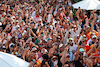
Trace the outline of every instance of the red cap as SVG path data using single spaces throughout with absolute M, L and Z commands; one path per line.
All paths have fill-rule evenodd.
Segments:
M 43 47 L 42 45 L 40 48 L 40 51 Z
M 100 55 L 96 54 L 95 53 L 94 57 L 98 57 Z

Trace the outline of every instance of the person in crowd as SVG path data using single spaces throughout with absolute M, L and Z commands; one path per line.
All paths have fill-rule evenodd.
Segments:
M 99 67 L 100 65 L 100 11 L 94 10 L 95 11 L 91 11 L 84 10 L 79 7 L 78 9 L 74 9 L 71 5 L 75 2 L 72 0 L 0 0 L 0 51 L 14 55 L 19 58 L 24 60 L 30 63 L 29 66 L 30 67 Z

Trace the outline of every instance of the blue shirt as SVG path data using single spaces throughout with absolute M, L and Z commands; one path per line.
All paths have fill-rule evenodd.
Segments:
M 70 57 L 69 58 L 70 61 L 74 61 L 74 54 L 70 51 L 68 52 L 66 53 L 68 53 Z

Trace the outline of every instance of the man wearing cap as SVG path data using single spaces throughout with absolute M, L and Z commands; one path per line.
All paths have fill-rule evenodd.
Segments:
M 75 67 L 86 67 L 84 66 L 83 52 L 84 52 L 84 49 L 81 48 L 81 46 L 78 46 L 78 48 L 75 55 L 75 59 L 74 59 Z M 80 49 L 81 48 L 81 49 Z
M 37 48 L 35 47 L 33 47 L 31 51 L 29 53 L 28 60 L 29 62 L 32 61 L 36 64 L 37 54 Z
M 38 19 L 42 19 L 41 15 L 40 17 L 38 10 L 36 13 L 36 16 L 33 17 L 34 21 L 34 22 L 38 22 L 38 20 L 41 21 Z
M 92 36 L 92 40 L 93 41 L 89 42 L 89 46 L 90 46 L 95 43 L 96 43 L 97 37 L 98 36 L 94 35 Z
M 58 57 L 54 55 L 51 59 L 53 63 L 54 67 L 58 67 Z
M 89 44 L 92 40 L 92 36 L 96 35 L 94 34 L 96 33 L 91 33 L 90 38 L 87 42 L 88 47 L 89 45 Z
M 64 50 L 64 44 L 60 44 L 59 46 L 60 52 L 61 54 Z
M 35 26 L 37 29 L 39 25 L 42 26 L 43 26 L 42 20 L 43 19 L 39 18 L 35 21 L 37 22 Z
M 70 46 L 69 52 L 70 51 L 74 53 L 76 52 L 78 46 L 74 43 L 73 38 L 69 38 L 68 46 L 69 44 Z
M 79 26 L 77 31 L 76 25 L 73 25 L 73 28 L 68 31 L 71 32 L 71 38 L 75 38 L 80 32 L 81 31 L 81 27 Z

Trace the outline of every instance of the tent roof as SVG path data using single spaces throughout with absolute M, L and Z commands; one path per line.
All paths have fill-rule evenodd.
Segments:
M 19 58 L 14 55 L 13 55 L 6 53 L 0 51 L 0 67 L 28 67 L 29 63 Z
M 81 9 L 92 10 L 100 10 L 100 9 L 99 5 L 100 7 L 100 1 L 96 0 L 85 0 L 81 1 L 72 5 L 74 8 L 79 8 L 80 6 Z

